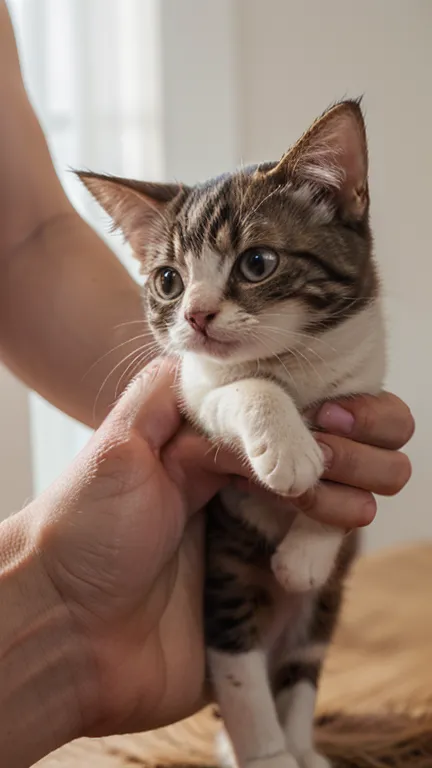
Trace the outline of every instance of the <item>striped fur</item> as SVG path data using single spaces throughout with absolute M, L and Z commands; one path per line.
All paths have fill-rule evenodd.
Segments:
M 149 324 L 164 351 L 182 356 L 181 396 L 186 414 L 200 430 L 246 454 L 259 481 L 277 494 L 298 495 L 315 485 L 323 471 L 323 456 L 300 414 L 305 408 L 333 396 L 380 389 L 384 370 L 383 334 L 368 215 L 367 152 L 363 119 L 358 102 L 345 102 L 330 109 L 279 162 L 251 166 L 191 188 L 173 185 L 152 185 L 92 174 L 80 176 L 130 242 L 145 273 L 144 301 Z M 323 656 L 340 608 L 343 578 L 355 553 L 355 537 L 318 524 L 276 503 L 270 504 L 230 487 L 209 505 L 205 614 L 209 664 L 216 695 L 240 765 L 261 768 L 321 768 L 329 764 L 313 750 L 312 731 L 315 693 Z

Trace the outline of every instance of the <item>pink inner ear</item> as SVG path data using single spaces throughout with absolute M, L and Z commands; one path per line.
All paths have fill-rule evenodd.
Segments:
M 341 189 L 346 192 L 353 191 L 359 191 L 365 187 L 367 180 L 367 152 L 364 137 L 356 119 L 350 115 L 342 115 L 336 122 L 334 135 L 332 139 L 336 145 L 339 144 L 340 150 L 340 154 L 338 154 L 338 162 L 344 172 L 344 178 Z
M 368 164 L 366 139 L 362 115 L 358 105 L 346 102 L 335 107 L 318 120 L 304 136 L 282 160 L 279 167 L 286 163 L 290 171 L 301 181 L 319 186 L 331 192 L 337 201 L 342 214 L 349 218 L 361 218 L 365 213 L 368 203 L 367 180 Z

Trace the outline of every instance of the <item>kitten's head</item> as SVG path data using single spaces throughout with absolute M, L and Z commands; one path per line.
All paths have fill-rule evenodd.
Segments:
M 79 177 L 112 218 L 114 227 L 121 229 L 141 262 L 145 280 L 144 295 L 148 319 L 155 335 L 167 352 L 181 354 L 188 350 L 231 362 L 269 357 L 301 345 L 305 335 L 339 323 L 371 299 L 375 286 L 368 215 L 367 150 L 363 117 L 358 102 L 345 101 L 329 109 L 279 161 L 246 168 L 193 187 L 171 184 L 148 183 L 83 172 Z

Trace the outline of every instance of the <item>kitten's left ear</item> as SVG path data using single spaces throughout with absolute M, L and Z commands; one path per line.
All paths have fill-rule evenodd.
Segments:
M 139 258 L 144 259 L 147 247 L 150 241 L 154 241 L 163 235 L 167 225 L 166 210 L 170 202 L 174 200 L 183 188 L 181 185 L 144 182 L 124 178 L 89 172 L 77 172 L 77 175 L 97 201 L 102 206 L 112 219 L 114 229 L 121 229 L 125 237 L 129 242 L 135 254 Z
M 290 149 L 271 173 L 276 175 L 284 173 L 299 181 L 311 184 L 320 190 L 327 192 L 335 201 L 341 216 L 347 221 L 360 221 L 367 213 L 369 205 L 368 182 L 368 157 L 365 125 L 359 101 L 344 101 L 335 105 L 316 121 L 296 144 Z

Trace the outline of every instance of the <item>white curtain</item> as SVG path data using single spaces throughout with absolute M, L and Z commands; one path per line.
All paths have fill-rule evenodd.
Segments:
M 69 168 L 85 168 L 150 179 L 160 178 L 162 163 L 159 55 L 159 0 L 8 0 L 16 32 L 26 85 L 48 139 L 58 173 L 71 200 L 82 215 L 107 239 L 107 221 L 70 172 Z M 38 493 L 64 468 L 88 437 L 88 431 L 51 407 L 35 394 L 30 395 L 34 492 Z M 110 238 L 109 243 L 129 270 L 136 276 L 135 266 L 119 238 Z

